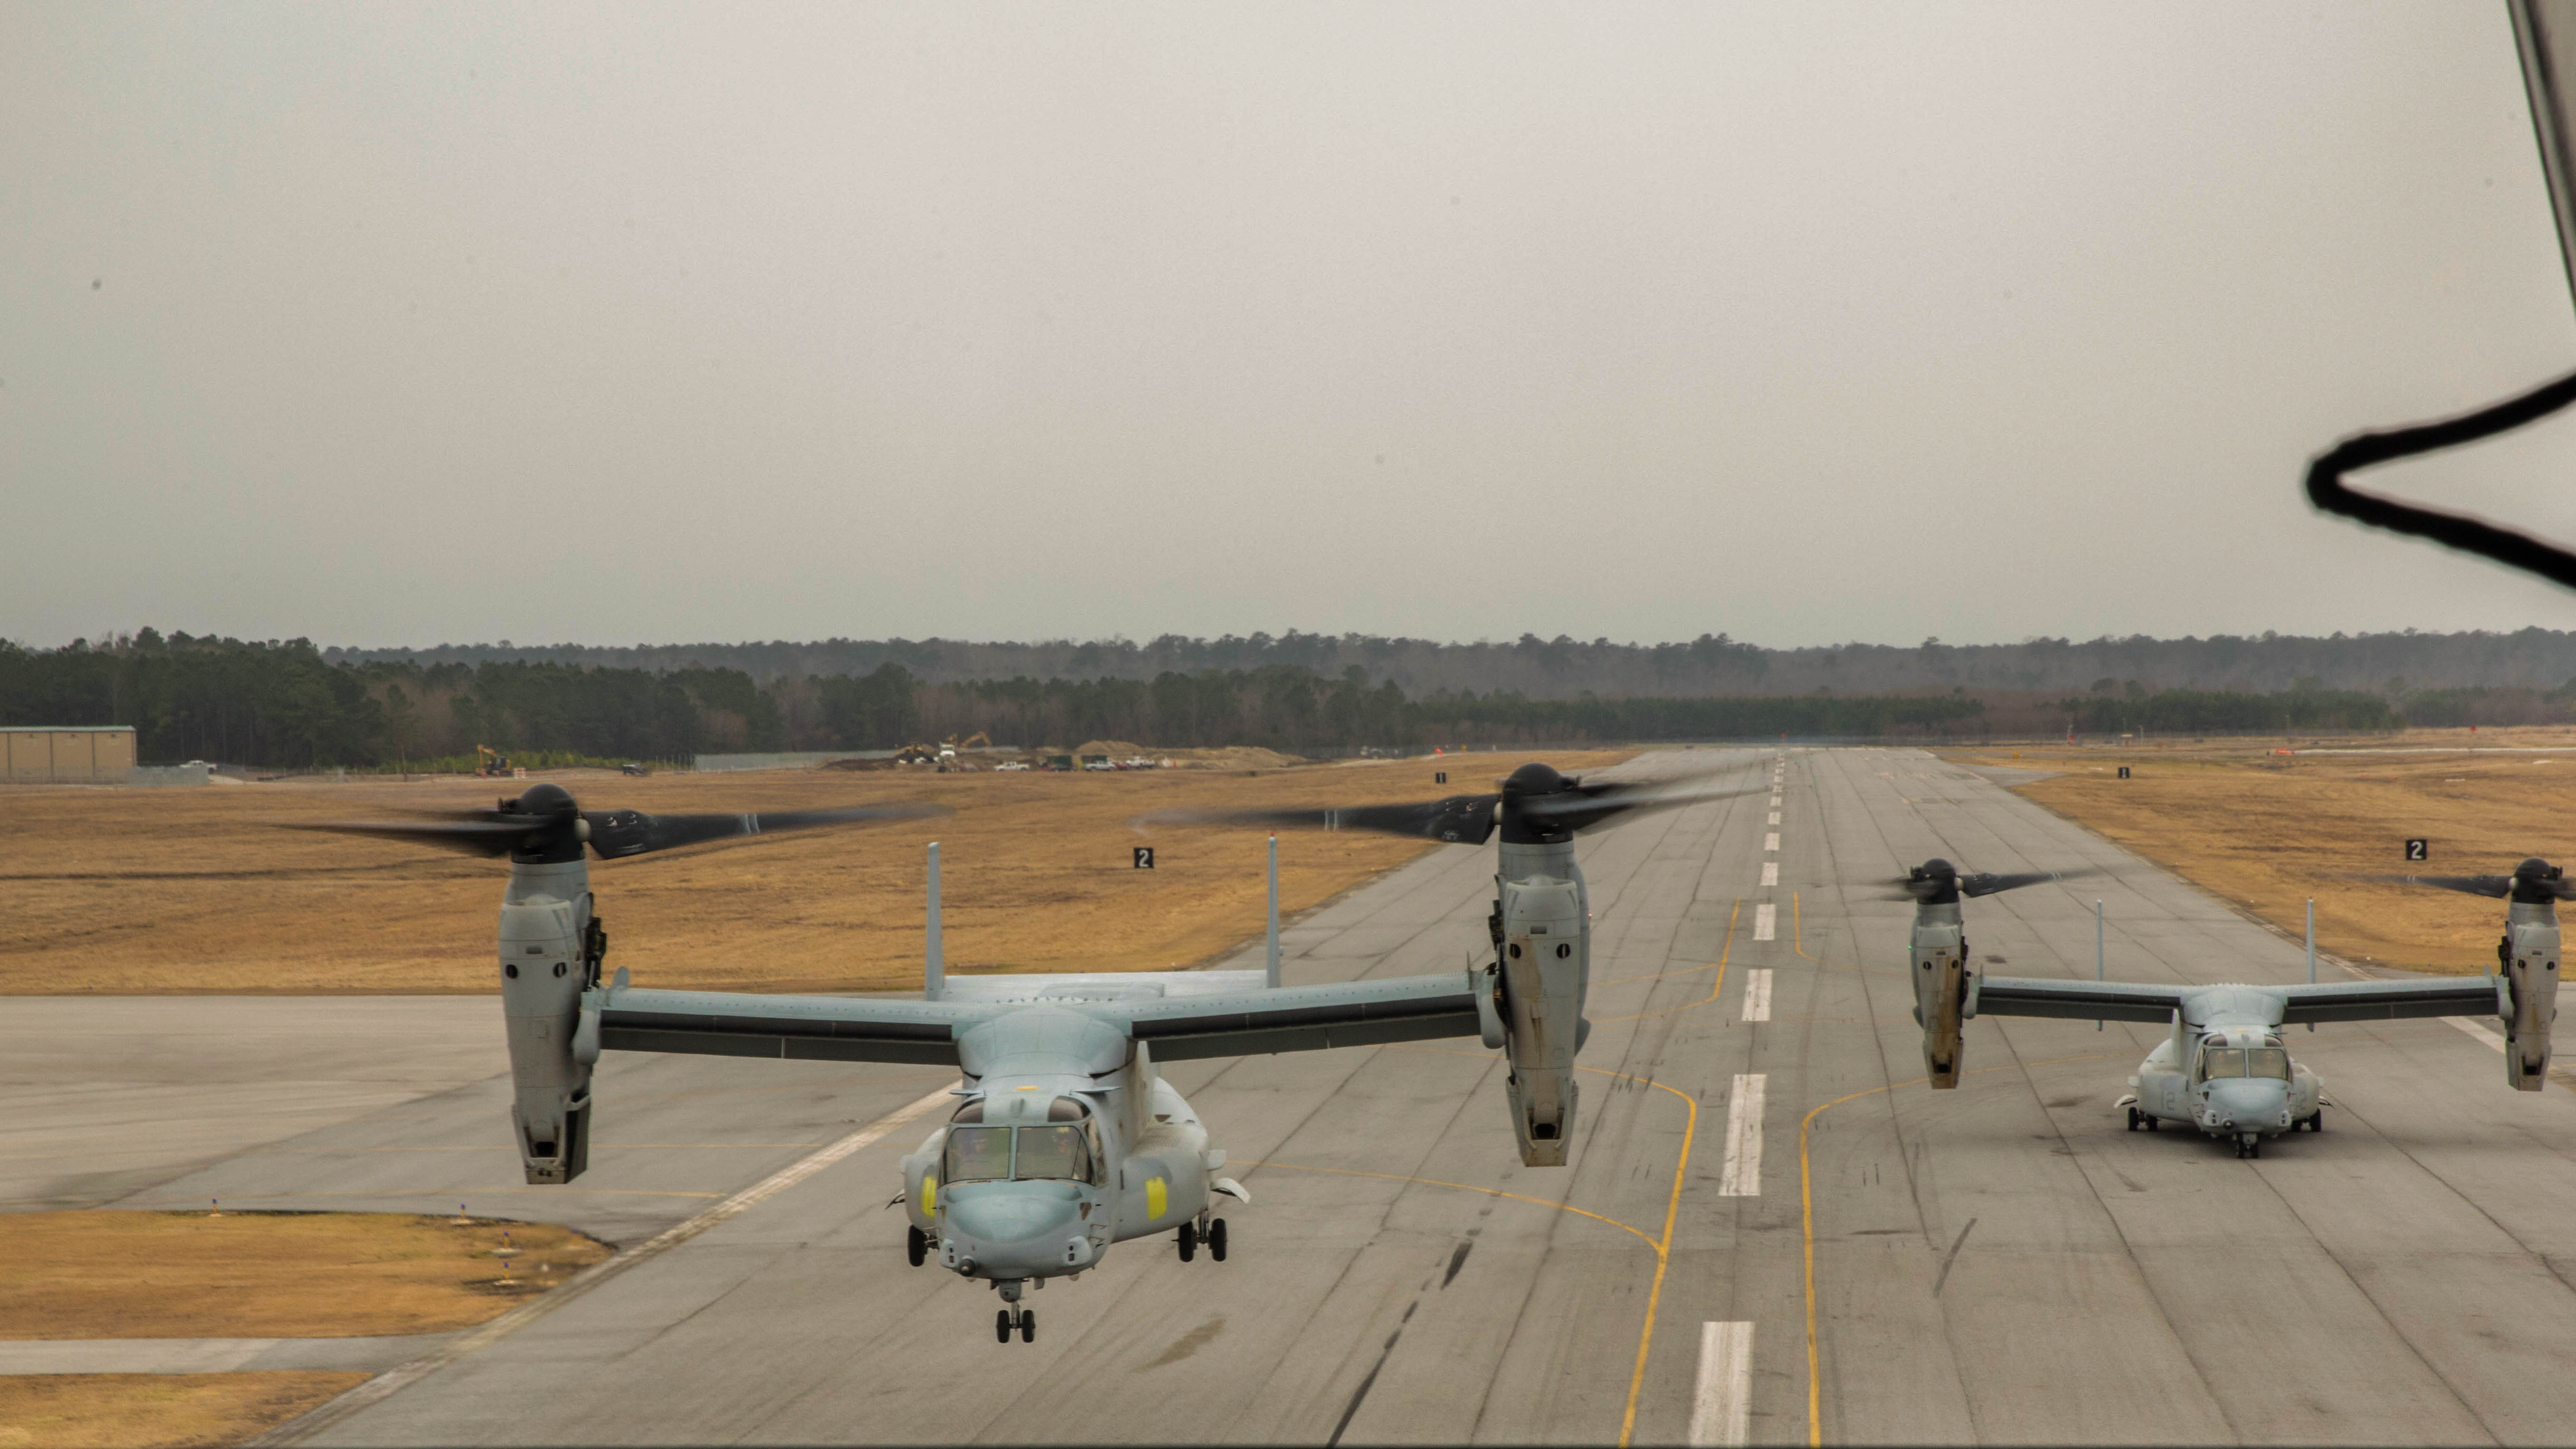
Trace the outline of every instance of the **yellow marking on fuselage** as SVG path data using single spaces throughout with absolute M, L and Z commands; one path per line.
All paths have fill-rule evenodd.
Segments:
M 937 1180 L 935 1175 L 926 1173 L 923 1177 L 921 1191 L 921 1210 L 924 1216 L 935 1216 L 937 1199 Z
M 1169 1200 L 1167 1184 L 1163 1177 L 1153 1177 L 1148 1179 L 1146 1186 L 1146 1194 L 1149 1220 L 1158 1220 L 1165 1214 Z

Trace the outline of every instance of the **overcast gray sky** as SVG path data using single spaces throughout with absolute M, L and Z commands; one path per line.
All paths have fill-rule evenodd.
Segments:
M 138 625 L 353 644 L 915 636 L 1010 638 L 1304 630 L 1659 640 L 1720 631 L 1764 643 L 2576 625 L 2576 595 L 2307 511 L 2296 489 L 2305 458 L 2350 430 L 2461 411 L 2576 367 L 2576 337 L 2503 4 L 1459 5 L 33 5 L 0 0 L 0 634 L 39 646 Z M 2576 538 L 2576 419 L 2372 481 Z

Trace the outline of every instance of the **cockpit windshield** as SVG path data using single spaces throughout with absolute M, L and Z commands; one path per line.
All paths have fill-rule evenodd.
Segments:
M 1092 1177 L 1092 1155 L 1085 1129 L 1080 1125 L 1007 1127 L 952 1125 L 949 1130 L 941 1180 L 950 1183 L 1012 1179 L 1054 1179 L 1087 1180 Z
M 2251 1077 L 2289 1080 L 2291 1075 L 2287 1050 L 2279 1047 L 2243 1047 L 2214 1046 L 2204 1049 L 2200 1074 L 2202 1080 L 2236 1077 Z
M 948 1133 L 941 1178 L 948 1183 L 1003 1179 L 1010 1176 L 1012 1128 L 1005 1126 L 972 1126 L 952 1125 Z
M 1091 1175 L 1089 1150 L 1080 1126 L 1019 1127 L 1012 1176 L 1018 1179 L 1088 1179 Z

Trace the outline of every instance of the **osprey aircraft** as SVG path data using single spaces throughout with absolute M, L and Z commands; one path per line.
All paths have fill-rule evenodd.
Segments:
M 996 1287 L 996 1338 L 1034 1341 L 1035 1314 L 1020 1301 L 1028 1284 L 1093 1268 L 1117 1242 L 1171 1233 L 1185 1262 L 1202 1242 L 1217 1261 L 1229 1248 L 1218 1196 L 1250 1203 L 1190 1106 L 1158 1073 L 1157 1062 L 1471 1036 L 1509 1057 L 1507 1094 L 1524 1163 L 1562 1166 L 1576 1112 L 1572 1061 L 1589 1029 L 1581 1014 L 1588 978 L 1589 912 L 1572 838 L 1627 814 L 1718 798 L 1631 784 L 1587 785 L 1531 763 L 1490 792 L 1412 805 L 1191 818 L 1371 830 L 1471 845 L 1502 835 L 1492 931 L 1497 960 L 1479 970 L 1287 988 L 1278 979 L 1274 840 L 1272 949 L 1267 970 L 946 978 L 939 948 L 937 845 L 931 846 L 929 943 L 923 1001 L 639 989 L 602 971 L 608 939 L 595 906 L 585 849 L 607 860 L 716 839 L 941 812 L 919 805 L 755 815 L 648 816 L 633 811 L 585 812 L 561 786 L 539 784 L 489 810 L 415 821 L 314 826 L 504 857 L 512 862 L 499 919 L 497 963 L 514 1084 L 513 1129 L 529 1184 L 568 1184 L 587 1168 L 594 1066 L 605 1051 L 638 1051 L 943 1065 L 962 1073 L 956 1109 L 903 1164 L 908 1257 Z
M 2496 1014 L 2506 1027 L 2506 1082 L 2516 1090 L 2539 1091 L 2546 1075 L 2558 980 L 2559 934 L 2553 902 L 2574 897 L 2555 866 L 2527 859 L 2510 876 L 2392 877 L 2399 881 L 2509 899 L 2506 934 L 2499 948 L 2501 972 L 2477 977 L 2316 983 L 2312 938 L 2307 984 L 2183 986 L 2125 982 L 1994 977 L 1970 970 L 1960 901 L 2065 877 L 2059 873 L 1965 874 L 1936 857 L 1895 882 L 1916 904 L 1911 936 L 1912 976 L 1928 1081 L 1933 1090 L 1956 1088 L 1962 1056 L 1961 1022 L 1977 1017 L 2013 1015 L 2168 1024 L 2171 1034 L 2147 1055 L 2120 1101 L 2132 1131 L 2177 1121 L 2233 1143 L 2238 1157 L 2258 1157 L 2263 1139 L 2303 1128 L 2321 1133 L 2325 1103 L 2319 1078 L 2288 1055 L 2282 1029 L 2297 1023 Z

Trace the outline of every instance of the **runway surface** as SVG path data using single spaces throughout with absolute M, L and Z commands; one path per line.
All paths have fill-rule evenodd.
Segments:
M 2564 1440 L 2576 1413 L 2576 1355 L 2564 1344 L 2576 1234 L 2576 1100 L 2508 1091 L 2497 1050 L 2445 1021 L 2326 1027 L 2291 1044 L 2326 1079 L 2328 1131 L 2280 1139 L 2252 1163 L 2188 1132 L 2128 1133 L 2111 1103 L 2162 1029 L 2026 1020 L 1972 1022 L 1961 1089 L 1925 1090 L 1903 965 L 1907 905 L 1859 885 L 1937 853 L 1978 871 L 2103 866 L 2107 876 L 1969 902 L 1969 938 L 1981 969 L 2026 976 L 2090 976 L 2093 899 L 2106 901 L 2111 975 L 2149 981 L 2298 980 L 2299 947 L 1972 772 L 1908 750 L 1667 754 L 1647 770 L 1737 760 L 1783 790 L 1642 819 L 1589 840 L 1581 853 L 1597 914 L 1591 1034 L 1573 1167 L 1518 1166 L 1495 1055 L 1470 1040 L 1170 1066 L 1256 1203 L 1229 1208 L 1231 1261 L 1182 1264 L 1164 1239 L 1120 1245 L 1099 1269 L 1035 1295 L 1036 1343 L 995 1345 L 989 1290 L 904 1260 L 896 1162 L 938 1119 L 925 1114 L 313 1434 L 312 1443 L 1129 1441 L 2032 1442 Z M 480 1077 L 235 1154 L 122 1199 L 128 1204 L 452 1209 L 564 1221 L 631 1246 L 939 1090 L 948 1074 L 907 1068 L 611 1056 L 600 1075 L 592 1172 L 568 1190 L 518 1184 L 501 1077 Z M 1288 932 L 1291 983 L 1457 969 L 1483 941 L 1493 853 L 1453 846 L 1350 896 Z

